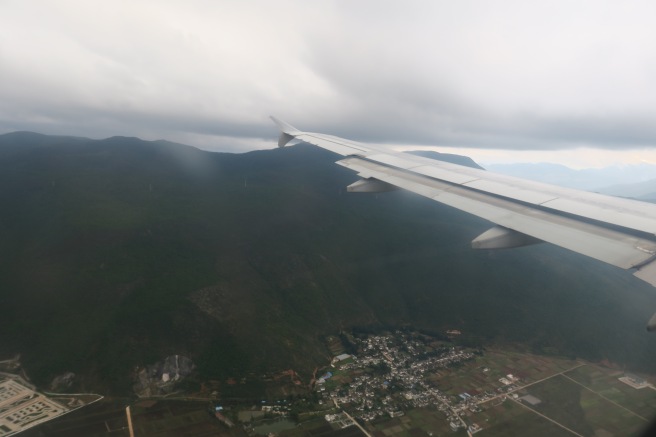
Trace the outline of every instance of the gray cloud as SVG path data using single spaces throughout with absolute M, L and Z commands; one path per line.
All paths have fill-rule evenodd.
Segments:
M 364 141 L 517 149 L 559 149 L 584 146 L 612 149 L 656 146 L 656 30 L 651 21 L 656 9 L 651 2 L 549 2 L 543 5 L 518 1 L 486 2 L 303 2 L 299 1 L 269 2 L 195 1 L 180 3 L 145 1 L 7 1 L 0 5 L 0 131 L 23 130 L 91 136 L 132 135 L 150 139 L 165 138 L 213 149 L 244 150 L 272 145 L 275 132 L 267 117 L 272 113 L 305 130 L 321 131 Z

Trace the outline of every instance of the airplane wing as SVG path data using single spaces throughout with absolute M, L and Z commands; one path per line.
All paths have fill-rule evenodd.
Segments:
M 278 145 L 283 148 L 289 141 L 295 139 L 318 146 L 344 156 L 337 163 L 358 173 L 360 180 L 349 186 L 348 192 L 378 192 L 401 188 L 413 192 L 488 220 L 496 225 L 471 241 L 474 249 L 489 249 L 517 247 L 544 241 L 628 270 L 634 270 L 634 275 L 656 287 L 656 204 L 614 197 L 540 183 L 394 151 L 333 136 L 301 131 L 282 121 L 271 117 L 281 130 Z M 656 313 L 648 322 L 647 330 L 656 330 Z

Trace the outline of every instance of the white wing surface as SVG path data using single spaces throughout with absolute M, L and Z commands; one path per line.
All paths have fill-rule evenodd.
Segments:
M 622 268 L 635 270 L 634 275 L 656 287 L 656 204 L 608 196 L 535 182 L 408 154 L 323 134 L 303 132 L 271 116 L 281 131 L 279 146 L 283 146 L 293 139 L 313 144 L 347 157 L 336 162 L 357 172 L 361 180 L 349 186 L 349 191 L 373 192 L 388 191 L 397 187 L 413 192 L 488 220 L 496 225 L 472 241 L 472 246 L 479 249 L 508 248 L 545 241 Z M 648 330 L 656 330 L 656 313 L 647 326 Z

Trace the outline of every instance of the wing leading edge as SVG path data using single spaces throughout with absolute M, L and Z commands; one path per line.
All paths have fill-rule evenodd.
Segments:
M 472 248 L 483 249 L 516 247 L 543 241 L 551 243 L 624 269 L 635 269 L 634 275 L 656 287 L 656 204 L 618 198 L 530 181 L 408 154 L 327 135 L 301 131 L 271 116 L 281 131 L 279 142 L 280 147 L 295 139 L 321 147 L 346 157 L 336 162 L 358 173 L 360 180 L 348 187 L 349 191 L 373 192 L 388 191 L 396 187 L 404 189 L 491 221 L 495 226 L 472 241 Z M 648 321 L 647 330 L 656 330 L 656 314 Z

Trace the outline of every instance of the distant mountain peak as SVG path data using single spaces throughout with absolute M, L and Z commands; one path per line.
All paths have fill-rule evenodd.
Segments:
M 577 170 L 555 163 L 517 163 L 515 164 L 493 164 L 488 166 L 488 170 L 508 175 L 566 187 L 594 191 L 599 191 L 606 187 L 619 185 L 641 183 L 653 178 L 656 173 L 656 165 L 644 163 L 625 165 L 615 165 L 603 168 L 593 168 Z

